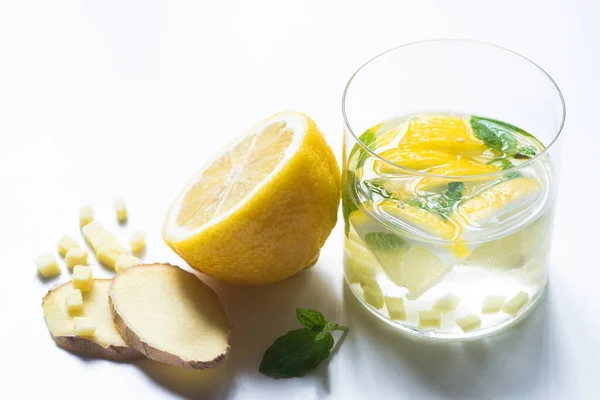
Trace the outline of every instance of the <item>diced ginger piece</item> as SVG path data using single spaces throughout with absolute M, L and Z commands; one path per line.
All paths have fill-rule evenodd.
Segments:
M 100 248 L 96 254 L 98 260 L 102 265 L 106 267 L 114 270 L 118 259 L 123 253 L 119 251 L 120 250 L 110 246 L 105 246 Z
M 140 259 L 134 256 L 125 254 L 121 254 L 116 261 L 115 265 L 115 269 L 117 273 L 124 271 L 126 269 L 136 265 L 140 264 Z
M 363 291 L 363 295 L 365 302 L 377 309 L 381 309 L 384 304 L 384 299 L 382 291 L 377 282 L 373 280 L 374 281 L 369 281 L 361 284 Z
M 503 311 L 508 314 L 515 315 L 526 305 L 529 300 L 529 294 L 521 290 L 517 295 L 507 301 L 504 305 Z
M 73 239 L 69 236 L 66 235 L 62 237 L 58 243 L 57 248 L 58 246 L 58 251 L 62 257 L 65 257 L 67 253 L 71 248 L 75 248 L 79 247 L 78 243 Z
M 60 268 L 54 256 L 50 253 L 46 253 L 39 256 L 34 259 L 34 262 L 37 268 L 39 273 L 42 277 L 47 278 L 53 277 L 61 274 Z
M 426 328 L 440 328 L 441 324 L 441 313 L 436 310 L 427 310 L 418 312 L 419 320 L 419 326 Z
M 88 251 L 82 248 L 76 247 L 70 249 L 67 253 L 65 259 L 66 265 L 71 271 L 75 265 L 88 265 Z
M 131 237 L 129 241 L 132 253 L 137 254 L 141 253 L 145 248 L 146 246 L 145 236 L 143 232 L 135 232 Z
M 482 308 L 482 313 L 487 314 L 496 313 L 501 311 L 504 306 L 505 300 L 506 300 L 506 296 L 489 295 L 484 298 Z
M 92 337 L 95 335 L 96 325 L 91 317 L 75 317 L 74 320 L 74 332 L 73 332 L 75 336 Z
M 85 206 L 80 208 L 79 218 L 80 222 L 80 227 L 84 227 L 93 221 L 93 211 L 92 207 L 88 206 Z
M 71 291 L 67 294 L 65 299 L 67 312 L 71 315 L 79 314 L 83 309 L 83 299 L 81 291 L 78 289 L 76 289 Z
M 82 233 L 86 241 L 92 248 L 96 254 L 101 247 L 108 246 L 117 249 L 122 254 L 128 253 L 128 249 L 121 245 L 111 233 L 107 230 L 104 227 L 99 221 L 93 221 L 87 225 L 82 229 Z
M 456 307 L 460 301 L 460 298 L 450 293 L 437 300 L 434 304 L 432 308 L 437 311 L 443 314 L 453 311 Z
M 93 283 L 92 276 L 92 271 L 91 267 L 79 265 L 74 266 L 72 278 L 73 278 L 73 287 L 80 290 L 82 292 L 87 292 L 91 287 Z
M 406 313 L 403 299 L 398 297 L 390 297 L 386 296 L 384 299 L 388 310 L 389 315 L 392 320 L 406 320 Z
M 465 332 L 471 331 L 477 329 L 481 326 L 481 319 L 476 315 L 472 314 L 464 317 L 458 318 L 456 318 L 456 322 L 459 327 Z
M 116 213 L 117 218 L 120 223 L 125 222 L 127 219 L 127 211 L 124 200 L 121 198 L 114 200 L 114 205 Z

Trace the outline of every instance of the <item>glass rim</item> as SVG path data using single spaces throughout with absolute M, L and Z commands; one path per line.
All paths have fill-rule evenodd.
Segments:
M 450 179 L 455 180 L 460 179 L 487 178 L 491 178 L 504 175 L 518 171 L 534 163 L 543 156 L 545 156 L 561 136 L 564 126 L 566 118 L 566 106 L 564 98 L 559 87 L 552 77 L 540 66 L 536 63 L 528 58 L 514 51 L 501 46 L 486 42 L 468 39 L 429 39 L 403 44 L 384 51 L 369 59 L 354 72 L 349 79 L 344 89 L 342 96 L 342 113 L 345 126 L 348 129 L 358 145 L 371 156 L 383 162 L 410 174 L 436 178 Z M 553 139 L 544 149 L 544 150 L 532 158 L 520 164 L 507 169 L 489 173 L 460 176 L 453 176 L 434 174 L 413 169 L 399 165 L 377 154 L 367 146 L 360 140 L 360 136 L 355 133 L 348 120 L 348 116 L 346 110 L 346 98 L 350 87 L 355 77 L 366 67 L 381 57 L 387 54 L 407 47 L 436 42 L 444 42 L 467 43 L 488 46 L 514 55 L 524 60 L 540 71 L 548 80 L 554 88 L 560 100 L 561 108 L 561 120 L 557 131 Z

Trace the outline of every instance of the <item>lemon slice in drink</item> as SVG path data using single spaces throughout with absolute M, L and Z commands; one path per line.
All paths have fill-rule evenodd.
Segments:
M 421 116 L 410 120 L 407 130 L 405 134 L 400 142 L 400 146 L 410 147 L 414 149 L 436 149 L 449 151 L 456 154 L 469 154 L 474 153 L 479 154 L 488 149 L 487 146 L 473 134 L 471 127 L 468 121 L 463 117 L 447 115 L 437 115 L 433 116 Z
M 284 112 L 270 117 L 249 130 L 210 161 L 193 177 L 173 203 L 167 215 L 162 232 L 164 241 L 192 267 L 215 278 L 232 283 L 261 284 L 279 281 L 312 264 L 336 222 L 341 187 L 340 172 L 333 153 L 313 121 L 302 113 Z
M 431 237 L 448 241 L 458 240 L 453 244 L 423 244 L 411 238 L 399 235 L 360 211 L 356 211 L 351 214 L 349 219 L 352 226 L 370 252 L 375 258 L 386 274 L 393 283 L 408 289 L 408 298 L 417 298 L 431 288 L 440 281 L 452 270 L 453 266 L 470 254 L 465 245 L 457 239 L 458 231 L 458 226 L 443 221 L 440 217 L 420 208 L 406 204 L 402 205 L 392 201 L 384 201 L 377 206 L 381 211 L 420 232 Z
M 511 213 L 514 213 L 524 206 L 533 204 L 542 193 L 539 181 L 528 177 L 519 177 L 496 184 L 480 195 L 472 198 L 460 204 L 457 210 L 458 215 L 470 225 L 477 227 L 481 227 L 491 222 L 509 217 Z

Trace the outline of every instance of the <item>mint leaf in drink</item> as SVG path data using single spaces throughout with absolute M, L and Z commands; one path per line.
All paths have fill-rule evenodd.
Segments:
M 374 193 L 386 199 L 396 199 L 396 196 L 385 187 L 385 185 L 373 180 L 367 180 L 362 183 L 367 187 L 367 188 L 370 192 Z
M 323 314 L 313 309 L 309 309 L 297 308 L 296 313 L 297 318 L 302 325 L 306 328 L 311 329 L 316 328 L 320 330 L 325 326 L 327 322 Z
M 322 314 L 317 311 L 308 309 L 297 309 L 298 320 L 302 314 L 301 324 L 308 323 L 312 328 L 307 327 L 291 331 L 277 339 L 264 353 L 259 369 L 262 374 L 276 378 L 300 377 L 315 369 L 320 363 L 328 358 L 334 345 L 334 340 L 331 333 L 336 330 L 347 332 L 348 328 L 325 320 Z M 325 321 L 322 325 L 313 323 Z
M 358 139 L 365 147 L 371 150 L 375 150 L 375 144 L 377 137 L 375 128 L 370 128 L 360 135 Z M 352 149 L 349 155 L 349 160 L 355 153 L 359 153 L 357 163 L 355 168 L 358 169 L 362 167 L 369 156 L 369 153 L 363 149 L 360 143 L 356 143 Z
M 500 168 L 502 169 L 500 170 L 506 170 L 514 167 L 514 164 L 507 159 L 504 159 L 500 160 L 501 164 Z M 513 171 L 508 173 L 505 175 L 505 180 L 509 180 L 523 176 L 521 172 L 517 171 Z
M 482 120 L 477 117 L 471 117 L 470 121 L 473 131 L 474 135 L 478 138 L 487 146 L 491 149 L 497 152 L 502 152 L 503 143 L 499 136 Z
M 531 158 L 537 155 L 537 149 L 532 145 L 524 145 L 518 147 L 517 152 L 517 154 L 513 157 L 522 159 Z
M 342 176 L 342 181 L 343 186 L 342 193 L 342 210 L 344 222 L 345 235 L 348 236 L 350 226 L 349 223 L 349 215 L 354 211 L 358 210 L 357 206 L 356 206 L 354 197 L 352 194 L 354 190 L 356 183 L 356 176 L 354 172 L 350 171 L 345 171 Z
M 434 212 L 440 215 L 445 221 L 451 213 L 452 213 L 454 209 L 454 205 L 458 203 L 461 199 L 465 187 L 463 182 L 449 182 L 447 191 L 435 201 L 432 205 L 429 206 L 430 211 Z

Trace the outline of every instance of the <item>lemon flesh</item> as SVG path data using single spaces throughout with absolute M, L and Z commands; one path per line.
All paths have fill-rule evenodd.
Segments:
M 167 215 L 162 232 L 165 242 L 192 267 L 217 279 L 233 283 L 248 284 L 264 284 L 280 281 L 311 265 L 318 256 L 320 249 L 336 223 L 341 186 L 341 176 L 334 154 L 313 121 L 302 113 L 284 112 L 272 116 L 248 131 L 209 162 L 196 174 L 173 203 Z

